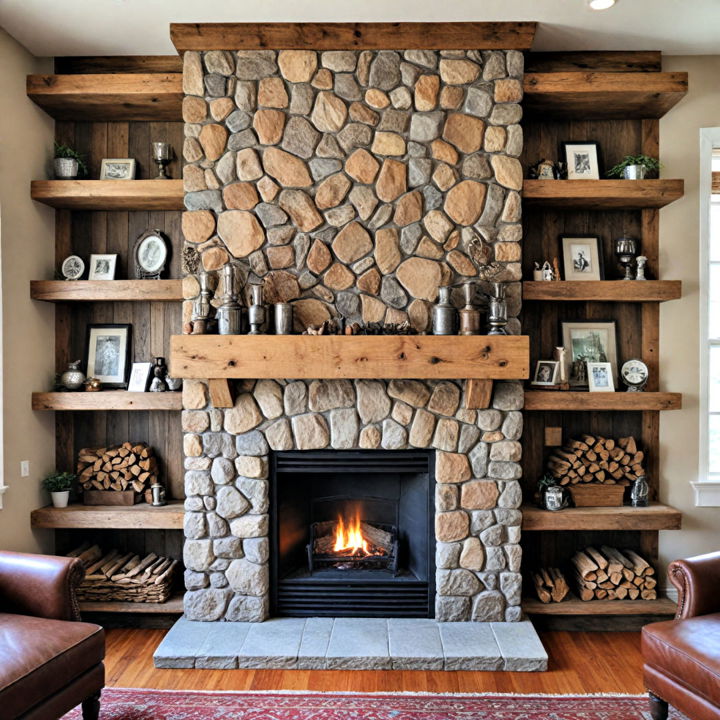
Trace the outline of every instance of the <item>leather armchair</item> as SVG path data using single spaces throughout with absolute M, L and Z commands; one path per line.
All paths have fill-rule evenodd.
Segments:
M 692 720 L 720 720 L 720 551 L 709 554 L 672 562 L 668 569 L 669 579 L 678 590 L 678 609 L 674 620 L 655 623 L 645 626 L 642 631 L 642 650 L 644 662 L 644 681 L 650 695 L 650 711 L 654 720 L 666 720 L 668 713 L 668 705 L 672 705 Z
M 81 622 L 75 590 L 84 575 L 82 563 L 75 558 L 38 555 L 0 551 L 0 717 L 22 720 L 55 720 L 82 702 L 84 720 L 98 720 L 100 693 L 104 685 L 104 631 L 100 626 Z

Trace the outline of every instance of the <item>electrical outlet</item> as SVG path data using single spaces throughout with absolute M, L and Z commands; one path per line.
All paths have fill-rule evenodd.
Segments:
M 20 473 L 21 477 L 29 477 L 30 473 L 30 460 L 25 460 L 20 462 Z

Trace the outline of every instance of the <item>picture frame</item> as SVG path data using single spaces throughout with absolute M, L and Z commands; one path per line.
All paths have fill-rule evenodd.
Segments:
M 117 259 L 117 254 L 91 254 L 90 261 L 89 280 L 114 280 L 115 276 Z
M 158 229 L 145 231 L 136 241 L 134 249 L 135 272 L 137 279 L 160 279 L 169 259 L 170 251 L 170 239 Z
M 570 366 L 569 384 L 573 387 L 588 387 L 587 368 L 586 363 L 600 363 L 607 362 L 611 364 L 611 375 L 613 379 L 617 376 L 617 357 L 616 322 L 587 321 L 587 322 L 561 322 L 562 345 L 570 350 L 569 362 Z
M 586 362 L 589 392 L 614 392 L 615 389 L 612 364 L 609 362 Z
M 85 263 L 82 258 L 76 255 L 71 255 L 65 258 L 61 266 L 61 273 L 66 281 L 71 281 L 80 280 L 85 271 Z
M 152 372 L 153 362 L 133 362 L 127 389 L 130 392 L 147 392 L 150 380 L 151 370 Z
M 123 389 L 127 387 L 127 382 L 130 363 L 131 337 L 132 326 L 128 324 L 107 324 L 91 324 L 87 325 L 86 359 L 87 376 L 97 378 L 105 388 Z
M 559 361 L 549 360 L 537 360 L 536 367 L 531 385 L 538 386 L 553 386 L 557 384 L 560 367 Z
M 131 158 L 104 158 L 101 162 L 100 180 L 130 180 L 135 179 L 136 165 L 136 160 Z
M 569 281 L 591 281 L 604 279 L 604 269 L 601 239 L 596 235 L 573 234 L 564 234 L 560 236 L 562 249 L 564 280 Z
M 561 143 L 563 155 L 567 165 L 567 180 L 600 180 L 599 149 L 598 143 L 587 141 L 569 141 Z

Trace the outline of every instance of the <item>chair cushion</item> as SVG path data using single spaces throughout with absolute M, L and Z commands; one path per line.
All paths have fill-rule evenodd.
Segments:
M 94 666 L 102 662 L 104 655 L 104 631 L 100 626 L 87 623 L 45 619 L 23 615 L 0 613 L 0 706 L 4 717 L 15 717 L 58 691 Z
M 675 620 L 655 623 L 642 627 L 642 651 L 645 664 L 673 679 L 676 683 L 691 690 L 716 706 L 720 706 L 720 613 L 679 620 Z

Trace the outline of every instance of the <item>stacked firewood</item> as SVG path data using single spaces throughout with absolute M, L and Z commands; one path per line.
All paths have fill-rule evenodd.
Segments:
M 547 569 L 543 568 L 532 574 L 534 584 L 537 596 L 543 603 L 558 602 L 563 601 L 569 592 L 569 586 L 562 572 L 557 568 L 551 567 Z
M 555 448 L 549 458 L 547 466 L 550 473 L 563 485 L 592 482 L 610 484 L 626 484 L 645 474 L 643 463 L 646 454 L 638 448 L 634 436 L 626 437 L 616 440 L 599 436 L 584 435 L 579 439 L 571 439 L 560 449 Z
M 81 487 L 85 490 L 111 490 L 116 491 L 133 490 L 138 493 L 142 493 L 157 481 L 158 464 L 152 448 L 144 443 L 134 444 L 127 442 L 120 445 L 99 449 L 85 448 L 79 451 L 77 470 Z
M 579 598 L 584 601 L 608 599 L 653 600 L 657 598 L 655 571 L 653 567 L 633 550 L 620 550 L 603 545 L 599 551 L 591 546 L 576 552 L 572 559 Z
M 82 561 L 86 571 L 85 577 L 78 589 L 77 596 L 80 601 L 94 601 L 107 602 L 112 601 L 158 603 L 166 602 L 171 595 L 174 571 L 179 561 L 149 553 L 145 558 L 131 552 L 124 554 L 117 550 L 103 552 L 98 545 L 90 546 L 86 543 L 69 553 L 69 557 L 77 557 Z

